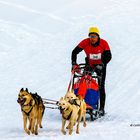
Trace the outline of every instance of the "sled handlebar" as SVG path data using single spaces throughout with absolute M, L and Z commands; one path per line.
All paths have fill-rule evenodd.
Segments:
M 91 68 L 90 66 L 85 64 L 86 63 L 80 63 L 82 64 L 78 64 L 78 65 L 74 70 L 74 72 L 77 72 L 79 70 L 85 70 L 83 71 L 91 73 L 95 72 L 95 69 L 92 69 L 92 71 L 90 71 L 89 72 L 89 68 L 91 70 Z
M 79 64 L 77 68 L 74 69 L 74 76 L 77 77 L 81 77 L 85 74 L 88 74 L 92 76 L 92 78 L 96 78 L 101 79 L 102 75 L 98 75 L 96 71 L 96 67 L 94 68 L 89 67 L 91 66 L 84 64 L 86 63 L 83 63 Z
M 74 69 L 74 73 L 76 77 L 81 77 L 85 74 L 89 74 L 93 76 L 91 77 L 95 78 L 98 78 L 98 76 L 94 68 L 93 70 L 89 65 L 84 64 L 86 63 L 82 63 L 80 64 Z M 94 75 L 92 74 L 96 73 L 96 75 Z

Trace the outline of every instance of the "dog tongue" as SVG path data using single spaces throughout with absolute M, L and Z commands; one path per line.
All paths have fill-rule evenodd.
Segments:
M 25 100 L 23 97 L 22 99 L 18 99 L 17 102 L 21 104 L 22 104 L 26 101 Z
M 64 109 L 60 109 L 60 113 L 63 114 L 64 114 Z

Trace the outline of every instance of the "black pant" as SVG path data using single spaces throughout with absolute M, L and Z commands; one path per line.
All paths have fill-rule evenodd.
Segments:
M 99 80 L 100 84 L 99 83 L 100 87 L 99 89 L 100 93 L 100 109 L 103 109 L 104 111 L 105 103 L 106 96 L 105 89 L 105 85 L 106 71 L 106 66 L 105 66 L 102 71 L 99 75 L 100 77 L 101 75 L 101 79 Z

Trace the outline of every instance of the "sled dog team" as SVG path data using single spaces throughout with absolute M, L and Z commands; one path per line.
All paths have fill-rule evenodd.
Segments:
M 30 133 L 37 135 L 38 135 L 38 127 L 42 128 L 42 124 L 41 124 L 45 108 L 42 98 L 36 93 L 34 94 L 28 91 L 28 89 L 25 90 L 22 88 L 19 93 L 17 102 L 19 103 L 21 107 L 21 111 L 23 116 L 23 119 L 24 129 L 27 134 L 30 135 Z M 59 106 L 60 112 L 62 115 L 62 125 L 61 132 L 65 135 L 66 135 L 65 125 L 67 120 L 68 121 L 68 125 L 66 128 L 67 130 L 68 128 L 69 135 L 71 135 L 73 130 L 73 127 L 76 125 L 76 133 L 79 134 L 79 127 L 82 117 L 83 119 L 83 126 L 86 127 L 86 104 L 84 100 L 79 96 L 78 98 L 74 93 L 74 91 L 68 91 L 65 96 L 60 99 L 57 105 Z M 26 125 L 29 124 L 28 126 Z M 75 124 L 77 123 L 77 125 Z

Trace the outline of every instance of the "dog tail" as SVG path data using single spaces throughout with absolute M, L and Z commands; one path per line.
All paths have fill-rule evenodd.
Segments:
M 45 107 L 43 103 L 43 107 L 42 116 L 43 116 L 45 111 Z

